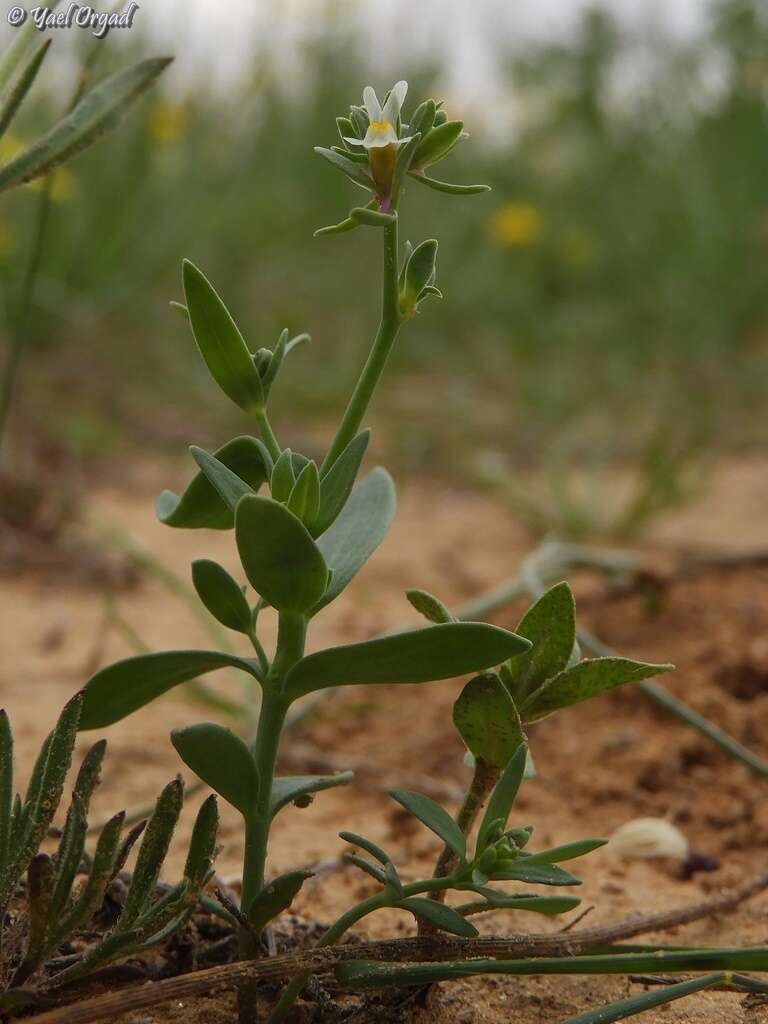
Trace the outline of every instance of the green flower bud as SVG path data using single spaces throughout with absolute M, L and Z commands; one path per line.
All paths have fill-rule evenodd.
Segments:
M 498 854 L 497 849 L 493 846 L 486 848 L 478 859 L 475 866 L 478 870 L 485 874 L 490 874 L 496 865 L 498 860 Z

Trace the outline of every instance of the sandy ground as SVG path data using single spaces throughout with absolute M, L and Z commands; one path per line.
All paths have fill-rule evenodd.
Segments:
M 768 833 L 767 780 L 758 780 L 639 695 L 627 690 L 542 722 L 531 736 L 539 777 L 525 784 L 518 803 L 519 824 L 535 825 L 535 846 L 608 833 L 639 814 L 668 817 L 684 830 L 695 847 L 719 858 L 720 869 L 685 882 L 668 862 L 621 861 L 607 848 L 572 866 L 585 881 L 579 892 L 596 923 L 695 901 L 764 871 Z M 448 807 L 467 779 L 460 743 L 450 724 L 450 707 L 461 686 L 459 681 L 418 687 L 350 688 L 284 741 L 290 772 L 369 765 L 352 787 L 320 794 L 310 809 L 284 811 L 275 826 L 270 867 L 274 872 L 334 860 L 344 848 L 335 833 L 341 829 L 363 832 L 398 853 L 404 878 L 429 869 L 437 850 L 428 832 L 410 829 L 384 791 L 397 783 L 445 794 Z M 665 579 L 650 592 L 609 593 L 604 582 L 575 579 L 588 624 L 622 653 L 679 665 L 669 687 L 768 758 L 768 571 L 758 565 Z M 109 598 L 103 587 L 75 585 L 59 570 L 2 580 L 0 694 L 15 723 L 18 764 L 25 766 L 61 705 L 95 667 L 132 651 L 112 620 L 110 603 L 150 649 L 212 645 L 207 630 L 187 605 L 151 576 Z M 500 505 L 438 483 L 401 486 L 399 518 L 378 554 L 339 601 L 312 628 L 310 647 L 357 639 L 418 620 L 402 594 L 411 585 L 433 590 L 449 603 L 459 602 L 514 573 L 529 542 Z M 443 986 L 426 1019 L 432 1022 L 551 1024 L 634 989 L 621 978 L 494 979 Z M 166 736 L 173 726 L 213 717 L 178 690 L 106 732 L 110 753 L 95 811 L 105 813 L 146 802 L 181 766 Z M 232 534 L 168 531 L 153 518 L 152 497 L 162 487 L 183 482 L 178 468 L 152 465 L 123 485 L 96 490 L 91 506 L 91 530 L 117 532 L 186 580 L 191 559 L 206 555 L 236 570 Z M 698 507 L 684 510 L 659 526 L 646 546 L 654 559 L 684 545 L 739 552 L 764 545 L 768 486 L 765 465 L 754 460 L 729 467 Z M 664 941 L 768 944 L 767 895 L 732 916 L 693 925 Z M 367 878 L 348 868 L 322 873 L 306 886 L 293 908 L 300 914 L 326 921 L 369 887 Z M 736 995 L 709 993 L 646 1015 L 648 1022 L 732 1022 L 768 1020 L 766 1009 L 745 1009 Z M 232 1020 L 227 998 L 142 1015 L 134 1021 Z M 223 808 L 219 870 L 224 875 L 237 871 L 241 849 L 237 817 Z M 536 930 L 559 927 L 531 916 L 496 913 L 482 919 L 485 932 Z M 411 920 L 383 914 L 368 921 L 370 935 L 406 934 Z M 198 797 L 193 797 L 164 875 L 176 872 Z M 224 672 L 210 679 L 231 697 L 239 694 L 240 680 Z M 497 622 L 513 626 L 524 605 L 497 615 Z

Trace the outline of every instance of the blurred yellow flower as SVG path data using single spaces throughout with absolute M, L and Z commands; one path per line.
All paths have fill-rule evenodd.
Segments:
M 490 218 L 488 222 L 488 229 L 491 240 L 498 245 L 504 247 L 509 247 L 532 244 L 540 237 L 542 224 L 540 212 L 533 206 L 524 202 L 513 202 L 500 207 Z
M 149 111 L 148 128 L 151 137 L 160 144 L 172 144 L 182 137 L 186 129 L 187 117 L 186 107 L 179 103 L 166 98 L 158 101 Z

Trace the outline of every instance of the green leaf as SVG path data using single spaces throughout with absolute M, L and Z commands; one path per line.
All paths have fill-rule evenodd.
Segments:
M 717 972 L 679 982 L 668 986 L 658 987 L 585 1012 L 569 1018 L 560 1024 L 610 1024 L 688 996 L 711 987 L 723 984 L 729 977 L 723 972 Z
M 401 309 L 408 310 L 415 305 L 424 288 L 433 281 L 436 271 L 436 261 L 438 246 L 437 240 L 428 239 L 418 245 L 411 254 L 406 267 L 404 285 L 401 297 Z
M 573 649 L 576 627 L 574 597 L 567 582 L 561 582 L 551 588 L 530 607 L 516 628 L 516 632 L 530 640 L 534 646 L 527 652 L 506 662 L 513 685 L 512 694 L 519 701 L 546 681 L 567 667 Z
M 19 76 L 14 87 L 0 108 L 0 138 L 4 135 L 11 124 L 37 76 L 44 59 L 49 49 L 52 39 L 46 39 L 31 55 Z
M 314 151 L 343 173 L 356 184 L 369 191 L 373 191 L 375 187 L 373 180 L 368 172 L 360 165 L 346 157 L 329 149 L 321 147 L 314 147 Z
M 322 535 L 338 517 L 348 500 L 352 490 L 370 438 L 370 430 L 364 430 L 352 440 L 322 478 L 320 485 L 320 504 L 318 514 L 312 531 L 315 537 Z
M 195 461 L 231 511 L 235 511 L 239 500 L 243 497 L 254 493 L 251 487 L 243 480 L 203 449 L 196 446 L 191 446 L 190 451 Z
M 483 670 L 498 663 L 529 642 L 499 627 L 483 623 L 462 623 L 440 624 L 321 651 L 303 658 L 287 673 L 284 690 L 291 700 L 313 691 L 331 686 L 374 683 L 419 683 L 459 676 L 469 672 Z
M 173 730 L 171 734 L 172 743 L 187 766 L 205 783 L 245 816 L 252 810 L 257 796 L 259 774 L 253 757 L 245 742 L 228 729 L 213 723 L 201 723 Z
M 457 621 L 447 607 L 436 597 L 428 592 L 417 589 L 406 590 L 406 598 L 413 607 L 428 620 L 437 624 Z
M 453 721 L 467 747 L 474 757 L 500 769 L 504 769 L 517 749 L 524 740 L 519 715 L 508 692 L 495 674 L 488 673 L 474 678 L 465 686 L 453 707 Z
M 409 134 L 421 133 L 422 137 L 426 137 L 433 127 L 436 111 L 436 106 L 434 100 L 428 99 L 420 104 L 416 109 L 412 115 L 408 129 Z
M 185 259 L 183 266 L 183 277 L 185 296 L 194 337 L 201 354 L 212 376 L 224 393 L 245 412 L 258 412 L 264 409 L 264 394 L 260 376 L 245 342 L 228 310 L 208 280 L 194 264 Z
M 548 681 L 525 700 L 520 708 L 521 719 L 526 723 L 539 720 L 559 709 L 573 705 L 627 683 L 639 681 L 675 668 L 670 664 L 651 664 L 618 657 L 588 659 L 563 671 Z
M 143 837 L 130 883 L 118 924 L 121 933 L 131 927 L 148 907 L 154 895 L 156 884 L 182 808 L 184 787 L 180 778 L 175 778 L 165 787 L 159 796 Z
M 490 191 L 490 187 L 486 185 L 466 185 L 443 182 L 429 177 L 421 172 L 412 171 L 408 173 L 415 180 L 437 191 L 449 194 L 460 195 L 472 195 Z
M 440 902 L 423 897 L 411 897 L 394 904 L 397 908 L 408 910 L 418 918 L 423 918 L 442 931 L 468 938 L 472 938 L 478 935 L 477 929 L 456 911 Z
M 351 845 L 359 847 L 367 852 L 385 865 L 390 862 L 390 856 L 380 847 L 367 838 L 355 833 L 347 831 L 339 832 L 340 838 Z
M 319 509 L 320 497 L 320 483 L 318 471 L 316 464 L 310 460 L 304 467 L 298 475 L 287 502 L 287 507 L 307 528 L 312 536 L 317 536 L 314 527 Z
M 84 690 L 85 697 L 79 728 L 83 730 L 101 728 L 120 720 L 177 685 L 191 680 L 202 674 L 224 667 L 240 668 L 258 680 L 259 668 L 255 661 L 220 652 L 200 650 L 181 650 L 137 655 L 117 662 L 100 670 L 89 679 Z
M 523 779 L 526 765 L 527 745 L 522 742 L 504 770 L 490 797 L 478 832 L 477 849 L 480 852 L 485 849 L 489 839 L 489 834 L 494 823 L 501 822 L 502 829 L 506 823 Z
M 412 791 L 399 789 L 391 789 L 389 794 L 431 830 L 440 837 L 447 846 L 460 858 L 464 858 L 466 851 L 466 837 L 452 817 L 439 805 L 428 797 Z
M 387 886 L 387 879 L 384 870 L 376 864 L 351 852 L 347 852 L 343 856 L 344 861 L 352 864 L 372 877 L 383 886 Z
M 153 58 L 124 69 L 102 82 L 84 97 L 71 113 L 56 124 L 36 142 L 0 169 L 0 192 L 37 178 L 63 163 L 102 138 L 119 124 L 125 113 L 171 62 L 171 58 Z
M 602 838 L 591 838 L 560 845 L 525 857 L 524 862 L 527 866 L 533 863 L 557 863 L 583 856 L 607 844 L 609 840 Z
M 272 920 L 281 913 L 289 909 L 294 899 L 307 879 L 313 876 L 313 872 L 305 870 L 296 870 L 278 876 L 266 885 L 255 897 L 247 911 L 247 917 L 254 928 L 258 933 Z
M 424 136 L 415 154 L 413 161 L 414 168 L 422 169 L 443 159 L 458 142 L 462 136 L 463 128 L 463 121 L 448 121 L 435 127 Z
M 539 884 L 555 886 L 561 886 L 582 885 L 581 880 L 567 871 L 552 864 L 533 864 L 528 866 L 527 862 L 528 858 L 519 857 L 511 866 L 492 872 L 490 876 L 493 880 L 513 880 L 525 882 L 531 884 Z
M 189 844 L 183 877 L 188 880 L 193 893 L 198 893 L 206 883 L 213 868 L 213 864 L 216 854 L 216 840 L 219 822 L 217 801 L 215 794 L 210 794 L 203 802 L 197 814 Z
M 287 777 L 275 777 L 273 781 L 270 804 L 270 814 L 273 818 L 280 810 L 289 804 L 315 793 L 349 783 L 354 777 L 354 773 L 350 771 L 345 771 L 330 775 L 293 776 Z
M 282 451 L 273 468 L 270 481 L 270 489 L 271 495 L 277 502 L 286 503 L 295 483 L 296 477 L 294 469 L 293 454 L 289 447 Z
M 232 529 L 234 525 L 234 513 L 205 474 L 200 470 L 180 497 L 167 489 L 157 498 L 156 509 L 159 519 L 166 525 L 179 528 L 197 528 Z M 229 470 L 255 492 L 267 480 L 272 467 L 271 460 L 262 442 L 258 439 L 247 436 L 239 436 L 228 442 L 214 453 L 215 460 Z M 194 449 L 199 453 L 203 449 Z
M 376 467 L 353 487 L 349 497 L 341 512 L 331 526 L 319 537 L 317 544 L 333 574 L 331 582 L 318 606 L 314 609 L 315 613 L 328 604 L 341 593 L 382 541 L 394 517 L 396 502 L 394 484 L 389 474 L 382 467 Z
M 529 911 L 549 915 L 557 915 L 571 911 L 580 905 L 581 901 L 578 897 L 566 896 L 543 896 L 536 894 L 510 894 L 483 886 L 478 886 L 473 889 L 484 898 L 491 908 Z
M 415 133 L 408 143 L 400 146 L 398 151 L 390 189 L 391 195 L 396 198 L 399 195 L 405 176 L 411 167 L 415 153 L 421 141 L 421 137 L 420 133 Z
M 237 507 L 235 531 L 240 558 L 249 581 L 260 596 L 280 612 L 307 613 L 321 600 L 328 584 L 328 568 L 321 552 L 304 525 L 283 505 L 271 498 L 250 496 L 242 499 Z
M 9 717 L 3 708 L 0 712 L 0 879 L 3 875 L 8 861 L 11 830 L 13 799 L 13 735 Z
M 207 609 L 220 623 L 229 628 L 246 634 L 250 632 L 252 620 L 251 610 L 242 589 L 227 571 L 213 560 L 201 559 L 192 562 L 192 573 L 193 583 L 199 597 Z

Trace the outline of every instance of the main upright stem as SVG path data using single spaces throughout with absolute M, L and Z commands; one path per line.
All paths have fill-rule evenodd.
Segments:
M 337 432 L 321 467 L 321 475 L 327 472 L 347 445 L 358 432 L 367 409 L 387 362 L 391 350 L 403 319 L 399 306 L 398 271 L 398 221 L 396 213 L 390 222 L 383 227 L 384 241 L 384 255 L 381 317 L 375 340 L 348 404 Z

